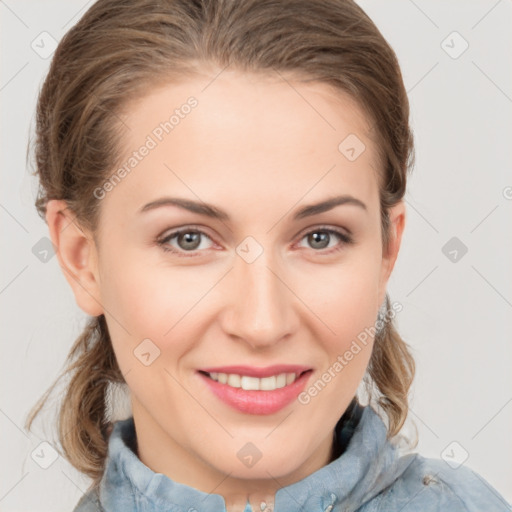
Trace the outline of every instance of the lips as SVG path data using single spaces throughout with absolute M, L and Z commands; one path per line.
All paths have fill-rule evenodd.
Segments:
M 301 365 L 274 365 L 263 368 L 244 366 L 230 366 L 203 368 L 198 371 L 199 376 L 217 398 L 234 409 L 247 414 L 272 414 L 282 409 L 291 403 L 304 388 L 307 380 L 312 372 L 311 368 Z

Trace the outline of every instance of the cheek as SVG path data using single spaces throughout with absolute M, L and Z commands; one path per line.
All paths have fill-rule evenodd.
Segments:
M 378 310 L 378 284 L 380 267 L 378 258 L 372 250 L 359 252 L 335 269 L 331 269 L 329 280 L 323 279 L 320 285 L 311 276 L 303 290 L 309 289 L 309 300 L 308 305 L 321 321 L 323 325 L 320 332 L 325 333 L 319 336 L 327 356 L 324 371 L 328 369 L 336 382 L 343 382 L 344 386 L 350 381 L 356 385 L 366 369 L 372 351 Z
M 105 310 L 114 348 L 120 365 L 130 368 L 133 363 L 134 351 L 145 340 L 150 339 L 160 351 L 159 357 L 155 362 L 171 365 L 188 349 L 195 329 L 199 329 L 198 314 L 201 308 L 197 306 L 216 280 L 211 271 L 203 271 L 198 267 L 172 267 L 162 262 L 157 265 L 150 265 L 146 262 L 148 258 L 138 251 L 131 253 L 125 250 L 122 261 L 109 260 L 107 254 L 103 262 L 101 289 L 101 299 Z M 167 349 L 172 343 L 172 353 Z
M 378 286 L 380 269 L 374 256 L 365 257 L 363 253 L 357 253 L 352 259 L 343 262 L 339 265 L 300 278 L 303 296 L 307 298 L 306 302 L 319 317 L 336 332 L 336 336 L 346 338 L 348 334 L 354 334 L 353 329 L 367 327 L 375 322 L 378 309 Z
M 110 265 L 102 284 L 102 299 L 115 354 L 119 366 L 131 391 L 138 401 L 150 408 L 166 403 L 167 410 L 178 411 L 180 406 L 180 388 L 176 386 L 172 376 L 178 376 L 177 370 L 180 359 L 191 347 L 191 342 L 194 338 L 194 330 L 199 328 L 197 321 L 190 321 L 195 311 L 191 308 L 205 291 L 206 286 L 190 282 L 191 272 L 185 275 L 180 269 L 160 268 L 142 263 L 142 258 L 131 258 L 125 253 L 122 264 Z M 170 393 L 174 399 L 168 404 L 169 398 Z

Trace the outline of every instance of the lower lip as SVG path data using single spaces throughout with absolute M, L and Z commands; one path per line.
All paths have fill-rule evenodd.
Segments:
M 247 390 L 232 387 L 226 384 L 221 384 L 202 373 L 198 373 L 205 382 L 213 393 L 225 403 L 235 409 L 246 414 L 265 415 L 276 413 L 291 403 L 300 393 L 304 388 L 309 377 L 312 371 L 310 370 L 303 374 L 291 384 L 271 391 Z

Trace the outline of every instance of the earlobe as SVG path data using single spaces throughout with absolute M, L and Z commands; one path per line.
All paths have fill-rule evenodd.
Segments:
M 47 204 L 46 218 L 52 242 L 56 248 L 56 252 L 60 266 L 74 294 L 77 304 L 83 311 L 92 316 L 99 316 L 104 312 L 100 299 L 100 289 L 98 275 L 96 249 L 93 237 L 89 233 L 82 229 L 76 220 L 75 215 L 64 200 L 50 200 Z

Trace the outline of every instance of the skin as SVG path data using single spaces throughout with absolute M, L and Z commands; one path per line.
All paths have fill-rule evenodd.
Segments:
M 296 401 L 272 415 L 246 415 L 229 407 L 214 396 L 195 372 L 200 367 L 240 364 L 260 366 L 282 363 L 308 365 L 314 369 L 308 385 L 315 382 L 349 347 L 358 334 L 374 324 L 400 247 L 406 211 L 402 201 L 391 210 L 391 242 L 386 252 L 382 250 L 377 174 L 378 161 L 368 122 L 353 100 L 321 83 L 300 84 L 276 75 L 251 75 L 226 70 L 212 82 L 217 73 L 151 89 L 146 95 L 126 105 L 122 118 L 127 127 L 123 141 L 127 159 L 156 127 L 193 94 L 199 103 L 101 202 L 100 224 L 96 235 L 80 228 L 63 201 L 53 200 L 48 203 L 47 220 L 60 264 L 80 308 L 90 315 L 105 315 L 118 363 L 129 387 L 141 461 L 151 469 L 205 492 L 223 495 L 229 511 L 242 510 L 247 497 L 255 508 L 264 500 L 271 503 L 278 488 L 298 481 L 330 462 L 334 427 L 355 394 L 371 358 L 372 339 L 307 406 Z M 212 203 L 229 214 L 231 221 L 213 219 L 169 205 L 140 214 L 138 209 L 164 195 Z M 347 193 L 366 203 L 366 210 L 349 203 L 298 221 L 291 218 L 298 208 Z M 165 252 L 156 240 L 174 229 L 191 226 L 204 232 L 197 249 L 176 237 L 166 243 L 186 256 Z M 350 132 L 357 135 L 367 148 L 355 161 L 349 161 L 337 147 Z M 333 233 L 322 247 L 306 235 L 324 227 L 352 233 L 354 244 L 346 244 Z M 137 346 L 148 337 L 161 353 L 148 367 L 133 355 Z M 237 246 L 251 235 L 264 251 L 250 264 L 236 253 Z M 263 457 L 250 469 L 236 455 L 248 441 L 257 446 Z

